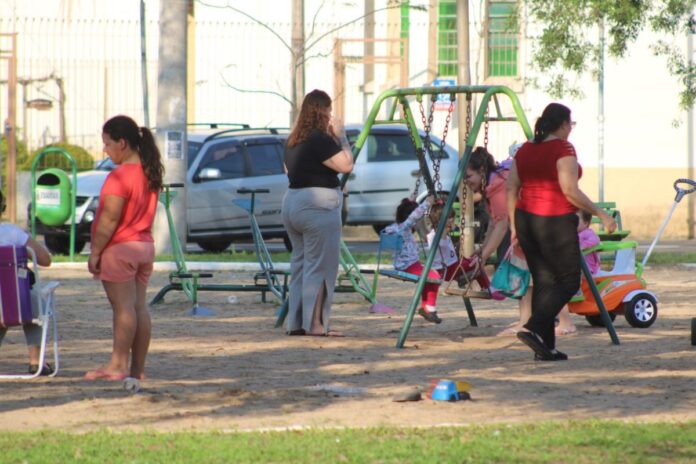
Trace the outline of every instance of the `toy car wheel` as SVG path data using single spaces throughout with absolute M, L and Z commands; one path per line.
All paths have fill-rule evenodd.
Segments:
M 633 297 L 631 301 L 624 304 L 625 317 L 627 321 L 631 326 L 639 328 L 646 328 L 652 325 L 656 321 L 658 310 L 657 303 L 654 297 L 647 293 L 640 293 Z
M 605 326 L 604 322 L 601 317 L 601 315 L 587 315 L 589 316 L 585 316 L 590 325 L 596 327 L 603 327 Z M 612 322 L 616 319 L 616 313 L 613 312 L 609 312 L 609 315 Z

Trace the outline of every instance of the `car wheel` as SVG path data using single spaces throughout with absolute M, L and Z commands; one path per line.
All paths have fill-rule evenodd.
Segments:
M 630 302 L 625 303 L 624 310 L 624 314 L 627 321 L 632 327 L 641 328 L 645 328 L 649 327 L 653 324 L 657 317 L 658 310 L 656 301 L 654 297 L 647 293 L 640 293 L 632 298 Z
M 288 252 L 292 252 L 292 244 L 288 235 L 286 234 L 283 235 L 283 240 L 285 247 Z
M 210 240 L 201 240 L 196 242 L 204 251 L 215 253 L 225 251 L 231 244 L 233 240 L 227 239 L 212 239 Z
M 70 236 L 45 235 L 44 240 L 47 248 L 51 253 L 59 255 L 69 255 L 70 251 Z M 86 242 L 76 237 L 74 247 L 75 245 L 74 252 L 79 253 L 84 249 Z
M 605 327 L 604 321 L 602 320 L 601 315 L 587 315 L 589 316 L 585 316 L 587 321 L 591 326 L 598 327 Z M 609 312 L 609 315 L 612 322 L 616 319 L 616 313 L 614 312 Z

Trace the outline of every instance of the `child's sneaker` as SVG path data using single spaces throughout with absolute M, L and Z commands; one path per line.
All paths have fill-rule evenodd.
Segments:
M 442 322 L 442 319 L 438 316 L 436 311 L 427 311 L 423 308 L 422 307 L 418 309 L 418 314 L 424 318 L 427 321 L 432 323 L 439 324 Z
M 488 288 L 489 294 L 490 292 L 491 299 L 498 301 L 502 301 L 506 298 L 504 294 L 498 290 L 491 286 L 491 287 Z

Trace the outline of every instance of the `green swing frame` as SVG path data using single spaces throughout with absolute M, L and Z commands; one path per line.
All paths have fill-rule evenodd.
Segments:
M 353 155 L 356 160 L 373 126 L 381 124 L 404 124 L 408 128 L 414 143 L 421 168 L 422 176 L 429 192 L 436 192 L 435 186 L 424 157 L 425 151 L 409 103 L 409 97 L 415 98 L 419 103 L 426 94 L 436 99 L 438 95 L 449 95 L 451 101 L 462 94 L 470 102 L 474 94 L 480 97 L 480 102 L 467 138 L 465 149 L 459 162 L 457 171 L 445 203 L 443 215 L 447 215 L 452 209 L 472 152 L 482 124 L 492 122 L 518 122 L 527 139 L 532 139 L 533 133 L 517 96 L 513 90 L 505 86 L 441 86 L 437 87 L 402 88 L 385 91 L 377 98 L 353 147 Z M 439 242 L 444 232 L 445 222 L 441 221 L 437 228 L 431 249 L 424 264 L 425 268 L 416 285 L 412 299 L 396 344 L 396 348 L 403 348 L 419 303 L 421 295 L 436 254 Z M 619 345 L 619 340 L 609 315 L 603 303 L 583 258 L 582 263 L 583 273 L 590 283 L 590 288 L 600 310 L 600 315 L 607 329 L 613 344 Z M 515 116 L 504 116 L 502 112 L 499 97 L 506 97 L 511 105 Z M 469 299 L 462 297 L 472 325 L 476 325 L 473 308 Z M 377 119 L 385 103 L 391 103 L 388 119 Z M 341 188 L 345 187 L 349 175 L 342 175 Z M 401 118 L 395 118 L 397 107 L 403 108 Z M 490 115 L 488 109 L 492 103 L 495 112 Z

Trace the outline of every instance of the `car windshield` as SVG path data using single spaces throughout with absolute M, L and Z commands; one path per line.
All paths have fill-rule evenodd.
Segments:
M 188 167 L 190 168 L 191 164 L 196 158 L 203 144 L 199 142 L 188 142 Z M 115 168 L 115 164 L 108 157 L 98 162 L 95 169 L 105 171 L 111 171 Z

